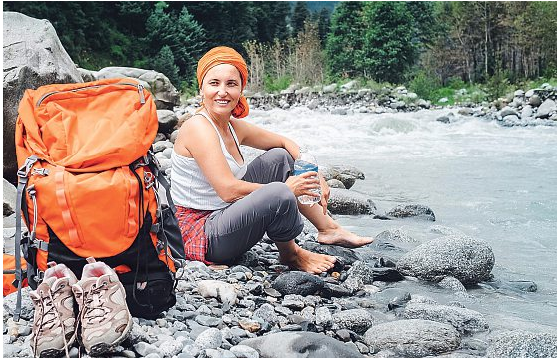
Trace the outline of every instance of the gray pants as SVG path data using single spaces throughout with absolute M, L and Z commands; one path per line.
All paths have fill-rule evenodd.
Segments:
M 249 164 L 243 180 L 266 185 L 225 208 L 214 212 L 208 217 L 205 226 L 205 233 L 208 239 L 207 260 L 219 263 L 228 263 L 232 262 L 261 240 L 265 232 L 271 240 L 278 242 L 286 242 L 292 240 L 302 232 L 303 226 L 303 221 L 297 207 L 297 199 L 288 187 L 284 183 L 293 171 L 293 158 L 287 151 L 281 148 L 273 148 L 256 158 Z

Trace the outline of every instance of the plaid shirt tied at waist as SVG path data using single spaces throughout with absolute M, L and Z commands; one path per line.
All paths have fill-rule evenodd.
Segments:
M 212 264 L 212 262 L 205 260 L 205 258 L 208 246 L 208 240 L 205 234 L 204 227 L 207 217 L 214 211 L 208 210 L 197 210 L 176 205 L 176 218 L 177 218 L 184 244 L 186 259 L 204 262 L 206 264 Z

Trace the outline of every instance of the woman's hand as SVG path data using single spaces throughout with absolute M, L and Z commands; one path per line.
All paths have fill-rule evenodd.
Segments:
M 291 176 L 287 179 L 285 183 L 290 189 L 296 197 L 303 195 L 307 195 L 315 197 L 319 197 L 319 194 L 311 190 L 320 188 L 319 180 L 317 177 L 317 172 L 313 171 L 309 171 L 299 175 Z
M 322 206 L 324 215 L 327 215 L 327 208 L 328 202 L 330 195 L 330 188 L 327 183 L 322 174 L 319 174 L 319 178 L 321 187 L 321 196 L 320 203 L 318 203 Z

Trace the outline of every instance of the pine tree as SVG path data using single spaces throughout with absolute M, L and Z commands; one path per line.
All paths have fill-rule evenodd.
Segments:
M 416 48 L 412 42 L 413 32 L 413 18 L 403 2 L 388 2 L 368 2 L 364 7 L 364 20 L 368 25 L 364 37 L 364 57 L 365 75 L 379 81 L 387 81 L 393 83 L 401 83 L 407 71 L 415 60 Z
M 332 15 L 331 24 L 326 43 L 326 54 L 327 66 L 329 74 L 333 76 L 355 77 L 363 74 L 363 70 L 362 66 L 363 60 L 363 43 L 364 25 L 362 19 L 363 2 L 341 2 L 335 9 Z
M 297 1 L 294 8 L 293 13 L 291 24 L 293 30 L 293 34 L 294 38 L 299 32 L 303 31 L 306 21 L 310 19 L 310 13 L 305 2 L 301 1 Z
M 162 73 L 167 76 L 174 86 L 179 88 L 180 84 L 179 68 L 175 63 L 175 59 L 171 49 L 168 45 L 164 45 L 159 52 L 150 62 L 151 68 L 156 71 Z

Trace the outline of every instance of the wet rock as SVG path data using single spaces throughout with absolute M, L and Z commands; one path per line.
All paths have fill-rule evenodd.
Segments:
M 495 261 L 493 251 L 486 241 L 479 239 L 468 237 L 459 237 L 455 236 L 442 238 L 430 241 L 423 244 L 400 258 L 397 264 L 397 268 L 402 274 L 416 277 L 430 281 L 438 281 L 447 276 L 453 276 L 465 285 L 477 283 L 488 278 L 494 265 Z
M 347 189 L 343 183 L 340 180 L 336 179 L 330 179 L 326 181 L 328 182 L 327 183 L 330 188 L 334 188 Z
M 322 289 L 324 284 L 323 280 L 317 276 L 305 272 L 297 271 L 290 271 L 292 272 L 281 273 L 273 282 L 271 286 L 284 295 L 293 294 L 298 294 L 304 296 L 314 294 Z
M 435 221 L 435 215 L 433 211 L 428 207 L 423 205 L 417 204 L 413 204 L 409 205 L 399 205 L 385 214 L 392 217 L 402 218 L 413 217 L 420 218 L 432 221 Z
M 386 350 L 390 350 L 398 356 L 423 357 L 429 355 L 437 355 L 443 353 L 452 351 L 459 347 L 461 339 L 459 334 L 452 326 L 436 322 L 416 319 L 402 320 L 379 324 L 374 326 L 367 331 L 364 336 L 365 343 L 369 346 L 371 352 L 378 352 Z
M 490 338 L 490 344 L 486 353 L 486 358 L 496 358 L 503 357 L 507 358 L 542 357 L 557 357 L 557 335 L 549 333 L 533 333 L 520 330 L 495 332 Z
M 366 214 L 370 215 L 375 213 L 377 209 L 375 204 L 371 198 L 364 194 L 349 190 L 336 188 L 331 188 L 331 194 L 328 203 L 328 209 L 333 214 L 355 215 L 362 214 Z
M 296 358 L 302 356 L 308 358 L 361 358 L 361 355 L 356 348 L 347 346 L 339 341 L 323 334 L 308 332 L 279 332 L 256 338 L 246 340 L 241 343 L 247 345 L 255 349 L 259 352 L 261 358 Z
M 360 260 L 359 255 L 353 250 L 336 245 L 324 245 L 311 241 L 307 241 L 301 244 L 302 247 L 310 251 L 328 255 L 338 257 L 336 258 L 341 258 L 343 265 L 352 265 L 355 261 Z
M 360 289 L 365 285 L 372 283 L 374 279 L 372 267 L 361 261 L 356 261 L 348 271 L 347 274 L 347 279 L 343 282 L 343 286 L 352 292 L 354 292 Z
M 401 316 L 407 319 L 420 319 L 438 322 L 452 325 L 456 329 L 461 333 L 474 333 L 488 330 L 489 326 L 485 318 L 481 313 L 465 308 L 450 306 L 421 303 L 409 303 L 404 309 Z
M 387 267 L 373 267 L 372 269 L 373 281 L 395 282 L 398 281 L 404 280 L 404 277 L 400 272 L 393 268 Z

